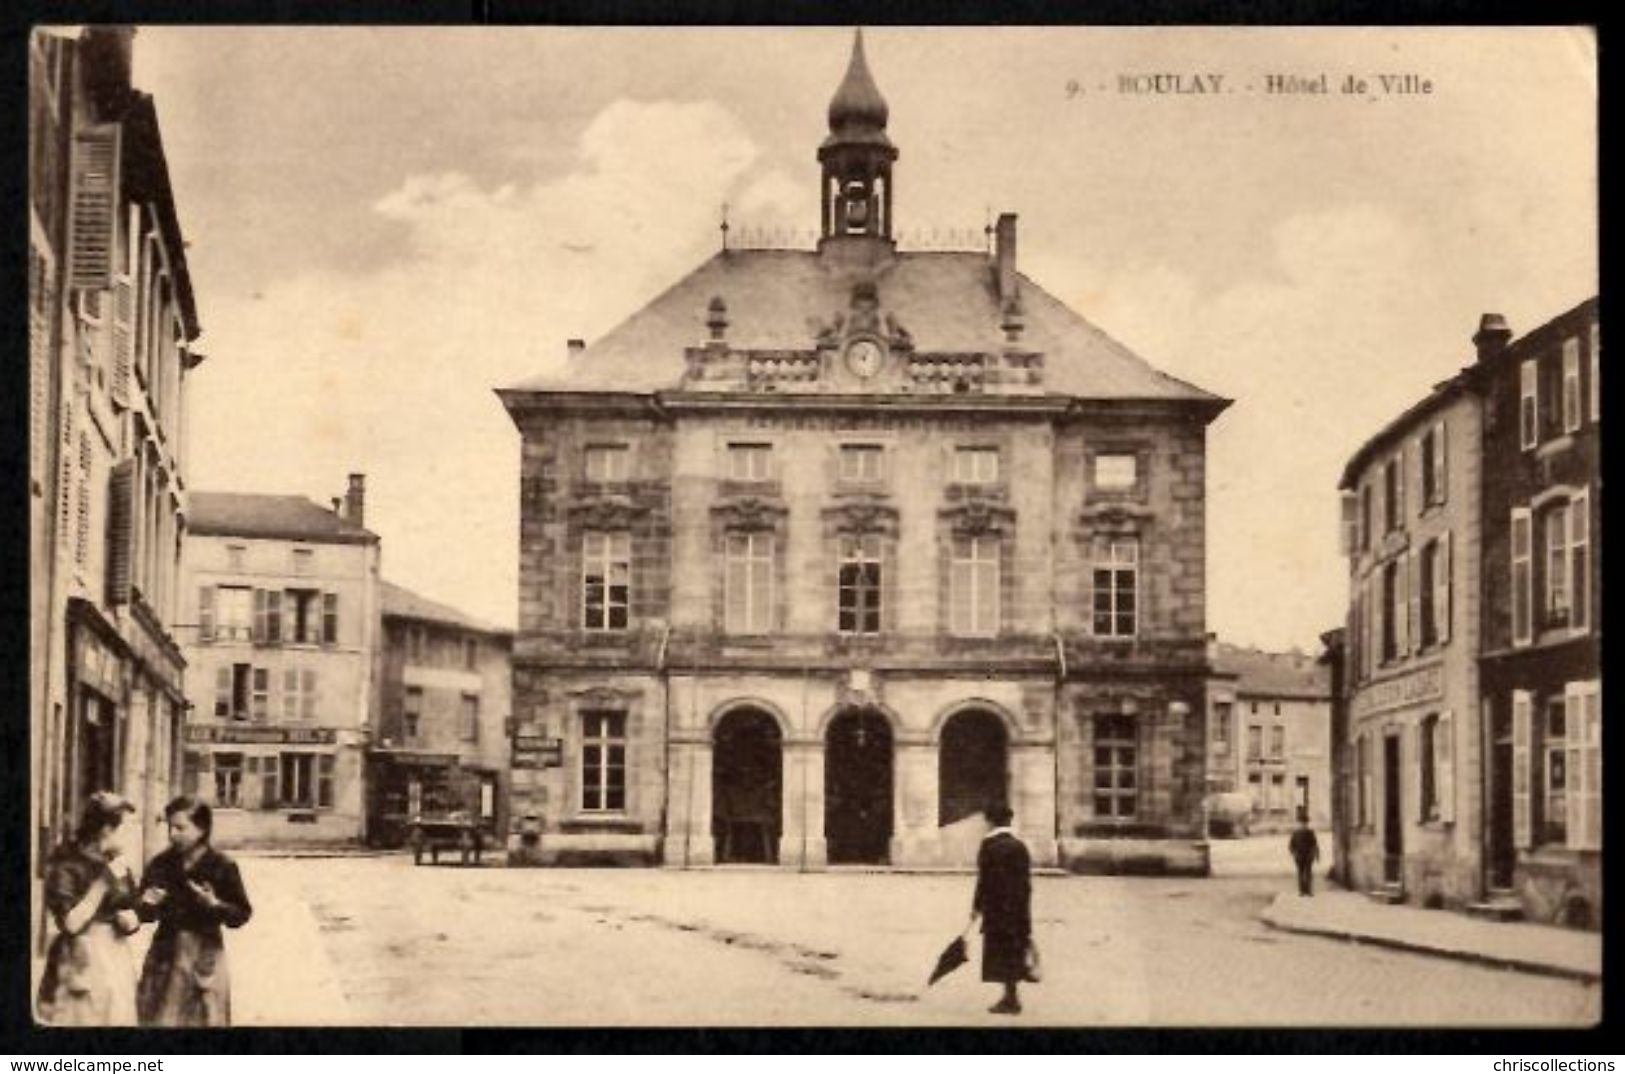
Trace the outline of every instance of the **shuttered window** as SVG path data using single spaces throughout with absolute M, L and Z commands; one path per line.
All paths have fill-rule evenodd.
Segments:
M 48 462 L 47 445 L 51 432 L 49 425 L 49 394 L 52 359 L 51 320 L 50 313 L 54 303 L 54 267 L 44 252 L 31 244 L 29 251 L 29 296 L 30 390 L 29 415 L 30 477 L 43 493 Z
M 1587 629 L 1589 622 L 1590 588 L 1589 548 L 1590 520 L 1588 492 L 1582 491 L 1572 498 L 1568 512 L 1568 535 L 1570 602 L 1570 626 L 1577 630 Z
M 1523 362 L 1520 367 L 1519 420 L 1520 446 L 1526 450 L 1536 446 L 1539 438 L 1538 405 L 1538 390 L 1539 370 L 1537 360 L 1531 359 Z
M 133 561 L 135 556 L 134 503 L 134 487 L 135 469 L 134 460 L 126 459 L 115 465 L 110 473 L 109 488 L 106 564 L 107 576 L 107 599 L 110 604 L 121 605 L 129 603 L 131 596 Z
M 1589 350 L 1589 406 L 1590 418 L 1594 423 L 1600 420 L 1600 325 L 1594 321 L 1590 327 Z
M 200 640 L 207 642 L 212 640 L 214 635 L 214 601 L 215 591 L 212 586 L 200 586 L 199 591 L 198 611 L 199 617 L 199 630 Z
M 334 804 L 335 765 L 336 759 L 334 755 L 325 753 L 317 756 L 316 805 L 320 808 L 331 808 Z
M 1437 642 L 1441 644 L 1448 642 L 1451 635 L 1451 625 L 1453 597 L 1452 575 L 1453 565 L 1453 540 L 1451 531 L 1446 531 L 1435 542 L 1434 553 L 1433 601 Z
M 1434 747 L 1436 771 L 1435 782 L 1437 797 L 1437 818 L 1441 823 L 1455 823 L 1455 750 L 1453 713 L 1447 709 L 1439 715 L 1436 725 Z
M 1533 591 L 1532 564 L 1532 514 L 1528 508 L 1512 508 L 1510 525 L 1512 640 L 1514 645 L 1528 645 L 1532 640 L 1532 613 Z
M 70 168 L 71 201 L 69 216 L 69 286 L 75 289 L 104 290 L 111 285 L 114 266 L 119 184 L 120 128 L 116 123 L 86 126 L 75 133 L 72 146 Z
M 1512 695 L 1513 754 L 1512 791 L 1514 843 L 1519 848 L 1531 847 L 1533 839 L 1531 780 L 1532 774 L 1531 738 L 1532 734 L 1533 698 L 1528 691 L 1514 691 Z

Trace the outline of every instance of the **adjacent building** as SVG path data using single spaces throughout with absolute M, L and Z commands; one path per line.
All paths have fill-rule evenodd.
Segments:
M 1600 440 L 1600 332 L 1597 300 L 1592 298 L 1514 341 L 1504 319 L 1488 314 L 1475 339 L 1480 357 L 1471 375 L 1483 404 L 1483 623 L 1480 720 L 1485 738 L 1484 884 L 1489 894 L 1511 899 L 1529 919 L 1599 926 L 1601 913 L 1602 800 L 1600 647 L 1602 603 Z
M 215 805 L 215 840 L 223 846 L 353 842 L 365 836 L 364 764 L 373 707 L 373 674 L 379 627 L 379 538 L 364 527 L 364 478 L 352 473 L 346 496 L 329 510 L 303 497 L 195 491 L 187 536 L 184 614 L 196 627 L 187 646 L 191 716 L 186 725 L 186 784 Z
M 1154 369 L 1018 271 L 1016 216 L 1000 216 L 988 251 L 899 251 L 895 230 L 897 148 L 859 37 L 829 111 L 829 134 L 818 149 L 821 238 L 814 249 L 733 249 L 725 248 L 590 347 L 572 341 L 564 371 L 498 392 L 522 437 L 518 632 L 513 649 L 515 741 L 535 762 L 512 772 L 513 820 L 533 861 L 741 862 L 925 864 L 972 860 L 984 802 L 1006 797 L 1037 860 L 1082 869 L 1206 869 L 1201 806 L 1205 773 L 1205 431 L 1228 402 Z
M 188 380 L 203 356 L 194 348 L 200 328 L 154 100 L 130 83 L 134 30 L 94 26 L 75 35 L 37 29 L 29 39 L 29 187 L 27 203 L 29 316 L 29 530 L 31 585 L 29 722 L 34 921 L 43 922 L 38 886 L 46 853 L 68 834 L 88 793 L 115 789 L 137 805 L 127 841 L 131 856 L 152 854 L 162 845 L 161 806 L 179 786 L 185 662 L 176 638 L 181 544 L 186 518 L 186 405 Z
M 508 768 L 510 761 L 512 631 L 491 625 L 384 580 L 380 585 L 381 632 L 378 653 L 373 744 L 369 752 L 368 838 L 377 845 L 402 846 L 412 817 L 464 812 L 480 820 L 492 845 L 501 846 L 507 839 Z
M 1344 648 L 1348 706 L 1346 831 L 1340 849 L 1352 886 L 1381 890 L 1388 898 L 1596 926 L 1601 905 L 1601 805 L 1599 331 L 1595 298 L 1516 340 L 1500 315 L 1486 314 L 1473 338 L 1477 362 L 1429 393 L 1360 448 L 1345 468 L 1342 484 L 1351 596 Z
M 1297 652 L 1272 652 L 1214 642 L 1209 651 L 1214 674 L 1209 694 L 1208 788 L 1211 793 L 1239 792 L 1248 794 L 1253 804 L 1252 831 L 1283 830 L 1295 824 L 1299 809 L 1306 811 L 1312 825 L 1321 829 L 1330 825 L 1332 792 L 1331 689 L 1329 670 L 1313 656 Z

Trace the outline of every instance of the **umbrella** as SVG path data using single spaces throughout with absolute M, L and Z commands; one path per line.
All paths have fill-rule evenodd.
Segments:
M 967 945 L 962 935 L 955 938 L 941 953 L 928 981 L 928 987 L 968 961 Z

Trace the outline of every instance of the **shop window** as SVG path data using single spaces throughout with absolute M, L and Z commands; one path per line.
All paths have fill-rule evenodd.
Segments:
M 315 767 L 315 755 L 310 753 L 282 753 L 280 768 L 280 803 L 283 807 L 296 808 L 310 808 L 316 805 Z
M 480 699 L 478 695 L 466 694 L 461 695 L 460 704 L 461 736 L 464 741 L 477 742 L 479 738 L 480 706 Z
M 587 812 L 623 812 L 626 807 L 626 718 L 624 713 L 585 713 L 582 717 L 581 779 L 582 809 Z
M 241 808 L 242 801 L 243 754 L 239 753 L 217 753 L 213 755 L 214 767 L 214 805 L 220 808 Z
M 1132 717 L 1116 714 L 1096 716 L 1094 722 L 1094 816 L 1100 819 L 1131 819 L 1137 815 L 1137 764 L 1138 756 L 1135 724 Z

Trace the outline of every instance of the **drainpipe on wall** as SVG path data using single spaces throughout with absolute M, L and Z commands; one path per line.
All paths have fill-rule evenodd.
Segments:
M 666 657 L 671 629 L 670 622 L 663 624 L 661 639 L 657 653 L 656 670 L 662 685 L 664 731 L 663 736 L 663 768 L 662 773 L 664 788 L 662 799 L 660 836 L 661 857 L 664 861 L 665 841 L 668 837 L 671 790 L 670 780 L 671 732 L 670 680 L 666 662 Z
M 1060 757 L 1063 689 L 1068 674 L 1063 640 L 1058 632 L 1052 632 L 1051 637 L 1054 642 L 1057 656 L 1058 676 L 1056 681 L 1054 697 L 1054 724 L 1052 729 L 1053 799 L 1053 826 L 1057 852 L 1057 865 L 1060 865 L 1062 832 L 1062 804 L 1060 798 L 1060 787 L 1061 761 Z

